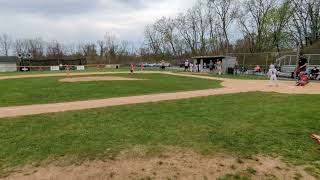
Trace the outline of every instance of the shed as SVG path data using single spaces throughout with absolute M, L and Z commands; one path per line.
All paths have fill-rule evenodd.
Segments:
M 196 56 L 191 58 L 194 60 L 194 64 L 200 64 L 202 66 L 204 70 L 209 68 L 209 66 L 210 62 L 215 63 L 219 61 L 223 62 L 222 63 L 222 69 L 224 73 L 227 73 L 228 68 L 234 68 L 237 64 L 237 59 L 236 57 L 228 56 Z
M 18 58 L 14 56 L 0 56 L 0 72 L 13 72 L 17 71 L 17 66 Z

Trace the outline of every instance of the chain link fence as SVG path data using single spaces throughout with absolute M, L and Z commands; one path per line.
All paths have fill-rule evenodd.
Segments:
M 297 57 L 297 53 L 295 52 L 279 52 L 281 53 L 275 52 L 265 52 L 263 53 L 228 53 L 227 55 L 229 56 L 236 57 L 238 62 L 238 65 L 243 67 L 249 70 L 254 69 L 258 64 L 263 70 L 267 70 L 268 69 L 270 64 L 275 64 L 278 58 L 289 55 Z

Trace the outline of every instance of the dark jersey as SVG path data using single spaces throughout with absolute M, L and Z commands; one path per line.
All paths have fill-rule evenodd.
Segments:
M 318 74 L 319 73 L 319 69 L 312 69 L 311 72 L 311 74 Z
M 305 65 L 309 62 L 308 61 L 306 58 L 302 57 L 299 59 L 299 64 L 298 62 L 300 71 L 306 71 L 306 69 L 307 67 L 303 65 Z M 302 67 L 303 66 L 305 67 Z

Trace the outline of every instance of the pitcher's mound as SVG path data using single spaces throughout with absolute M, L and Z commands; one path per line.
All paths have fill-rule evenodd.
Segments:
M 118 77 L 112 77 L 108 76 L 110 77 L 105 76 L 101 77 L 95 76 L 97 77 L 85 77 L 69 78 L 65 78 L 60 80 L 60 82 L 83 82 L 100 81 L 132 81 L 145 80 L 143 79 L 130 78 Z

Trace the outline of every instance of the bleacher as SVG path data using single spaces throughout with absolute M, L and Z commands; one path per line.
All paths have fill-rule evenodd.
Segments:
M 292 77 L 292 75 L 294 72 L 297 66 L 297 63 L 298 59 L 297 55 L 288 55 L 280 57 L 276 61 L 276 63 L 279 68 L 280 72 L 279 75 L 285 77 Z M 320 54 L 305 54 L 304 57 L 306 57 L 308 60 L 308 69 L 311 69 L 316 66 L 316 67 L 320 67 Z

